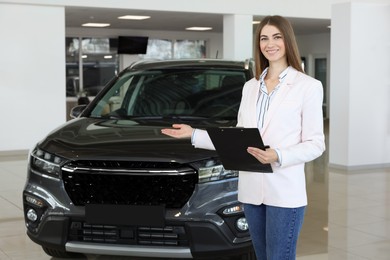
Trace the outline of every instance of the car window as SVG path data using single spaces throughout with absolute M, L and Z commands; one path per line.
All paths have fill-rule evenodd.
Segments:
M 154 70 L 138 72 L 139 73 L 130 72 L 121 76 L 98 102 L 91 112 L 91 116 L 96 117 L 115 116 L 122 117 L 190 116 L 209 117 L 236 117 L 241 97 L 242 88 L 246 80 L 245 71 L 223 70 L 210 69 L 200 70 L 176 70 Z

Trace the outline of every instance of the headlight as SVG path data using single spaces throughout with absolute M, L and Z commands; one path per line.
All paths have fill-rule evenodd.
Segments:
M 64 159 L 47 152 L 44 151 L 40 149 L 35 149 L 31 154 L 31 169 L 34 171 L 56 177 L 60 177 L 61 168 L 60 170 L 61 165 L 64 161 Z
M 229 170 L 225 170 L 222 164 L 219 163 L 214 161 L 215 160 L 211 160 L 206 162 L 196 165 L 198 170 L 199 179 L 199 183 L 203 183 L 208 182 L 221 180 L 231 178 L 238 177 L 238 171 Z

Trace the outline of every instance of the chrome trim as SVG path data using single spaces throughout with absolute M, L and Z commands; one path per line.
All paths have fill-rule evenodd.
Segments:
M 56 177 L 46 174 L 39 172 L 31 168 L 30 169 L 31 173 L 41 176 L 41 177 L 56 181 L 58 182 L 61 181 L 59 177 L 58 176 Z
M 244 64 L 244 68 L 248 70 L 251 68 L 252 68 L 252 71 L 255 75 L 255 63 L 253 58 L 249 58 L 245 60 Z
M 117 245 L 113 244 L 111 245 L 95 243 L 73 242 L 67 242 L 65 245 L 66 251 L 78 253 L 100 255 L 110 255 L 125 256 L 148 257 L 155 257 L 178 258 L 193 258 L 190 249 L 185 247 L 165 247 L 141 246 L 121 245 Z
M 249 68 L 250 59 L 246 59 L 244 62 L 244 68 L 248 70 Z
M 136 170 L 130 169 L 120 169 L 100 168 L 78 167 L 62 166 L 61 170 L 69 172 L 83 171 L 92 172 L 95 174 L 104 174 L 108 172 L 111 173 L 123 174 L 134 175 L 142 175 L 146 174 L 151 175 L 183 175 L 196 174 L 196 172 L 192 169 L 186 169 L 181 171 L 179 170 L 154 169 L 134 169 Z

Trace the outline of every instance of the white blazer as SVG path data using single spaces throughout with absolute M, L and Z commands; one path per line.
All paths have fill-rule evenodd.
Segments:
M 272 163 L 273 173 L 239 171 L 238 200 L 242 202 L 258 205 L 263 204 L 288 208 L 299 207 L 307 205 L 306 186 L 304 168 L 304 164 L 320 156 L 325 150 L 322 107 L 323 95 L 323 90 L 321 82 L 304 74 L 290 67 L 288 72 L 270 106 L 266 115 L 263 127 L 260 132 L 265 145 L 279 149 L 281 156 L 281 163 Z M 237 127 L 257 127 L 257 119 L 256 104 L 259 94 L 260 82 L 254 78 L 245 83 L 238 115 Z M 195 148 L 215 149 L 206 131 L 197 129 L 192 141 Z

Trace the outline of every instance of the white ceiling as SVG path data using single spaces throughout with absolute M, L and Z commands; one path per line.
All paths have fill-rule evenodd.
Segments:
M 182 12 L 151 11 L 120 9 L 90 8 L 70 7 L 66 7 L 65 11 L 66 23 L 66 27 L 79 28 L 83 23 L 92 22 L 109 23 L 112 25 L 107 28 L 118 29 L 147 30 L 182 31 L 185 31 L 185 27 L 200 26 L 212 27 L 214 29 L 208 32 L 222 33 L 223 29 L 223 15 L 219 14 L 194 13 Z M 289 18 L 297 35 L 325 33 L 329 32 L 330 19 Z M 138 21 L 132 20 L 122 20 L 116 18 L 124 15 L 147 15 L 152 17 L 150 19 Z M 253 20 L 261 20 L 262 16 L 254 16 Z

